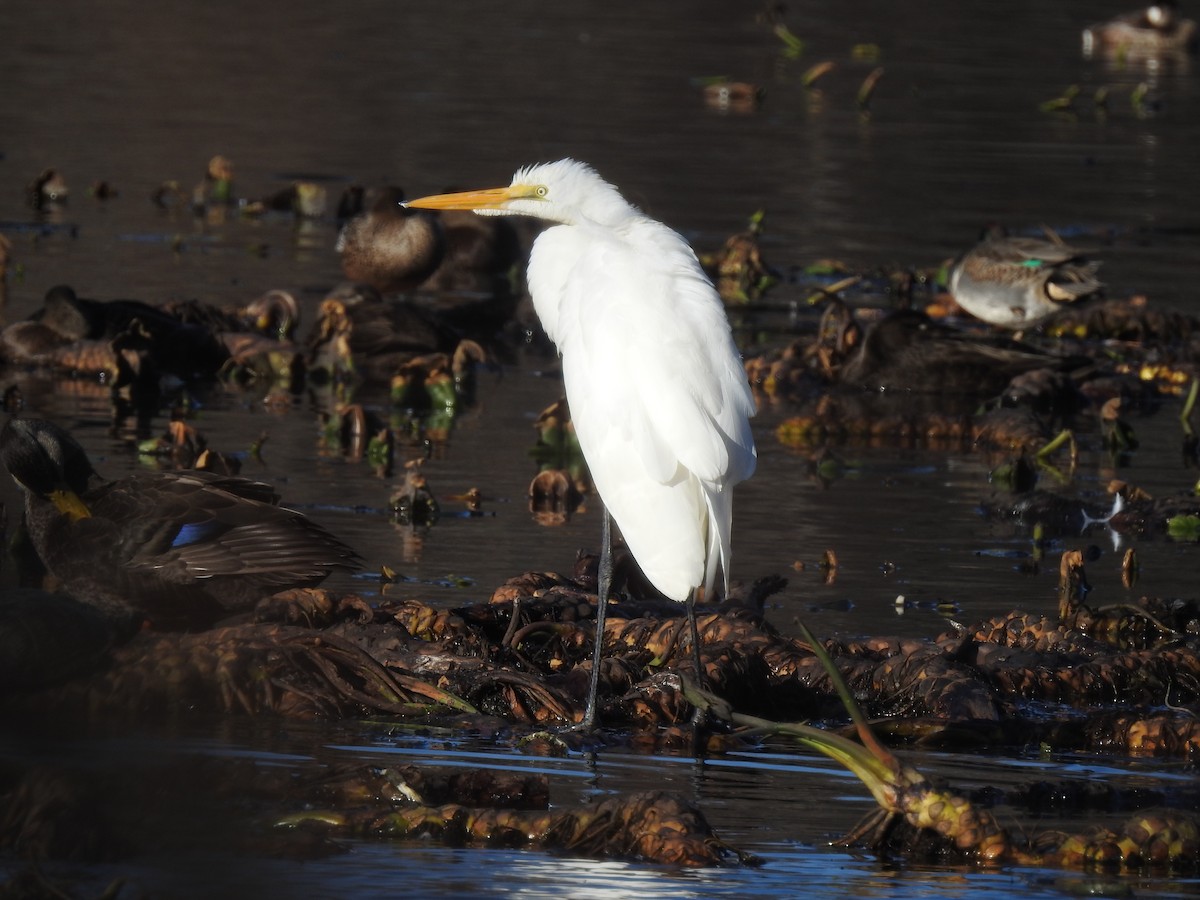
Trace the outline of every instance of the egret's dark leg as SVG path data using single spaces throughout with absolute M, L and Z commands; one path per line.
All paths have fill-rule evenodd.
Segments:
M 686 603 L 687 617 L 692 647 L 692 656 L 697 684 L 702 688 L 706 686 L 707 681 L 701 659 L 698 625 L 695 609 L 695 591 L 693 590 L 688 596 Z
M 582 724 L 583 728 L 590 729 L 594 726 L 597 706 L 607 601 L 611 587 L 613 570 L 612 557 L 611 520 L 606 507 L 603 512 L 602 547 L 598 573 L 598 599 L 595 626 L 594 646 L 591 675 L 585 714 Z
M 699 631 L 695 608 L 695 590 L 689 593 L 686 603 L 687 617 L 691 642 L 695 684 L 702 691 L 708 691 L 708 681 L 701 657 Z M 693 726 L 692 736 L 693 752 L 699 757 L 703 755 L 703 741 L 701 734 L 708 720 L 709 714 L 706 703 L 695 706 L 691 722 Z

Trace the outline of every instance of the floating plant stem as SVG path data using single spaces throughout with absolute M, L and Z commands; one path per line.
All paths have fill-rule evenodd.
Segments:
M 1141 82 L 1131 91 L 1130 100 L 1132 107 L 1139 116 L 1145 115 L 1146 111 L 1146 99 L 1149 94 L 1149 84 L 1146 82 Z
M 837 294 L 857 284 L 862 281 L 862 276 L 855 275 L 844 278 L 817 291 L 807 297 L 805 302 L 810 306 L 815 306 L 832 298 L 836 298 Z
M 1073 433 L 1070 429 L 1064 429 L 1034 454 L 1038 463 L 1044 465 L 1048 457 L 1059 449 L 1065 444 L 1070 447 L 1070 469 L 1074 470 L 1078 456 L 1078 448 Z
M 918 771 L 904 765 L 875 737 L 852 694 L 824 648 L 801 623 L 801 632 L 819 659 L 856 726 L 861 745 L 841 736 L 798 723 L 776 723 L 737 713 L 732 714 L 732 722 L 757 730 L 786 735 L 842 764 L 860 779 L 882 809 L 884 815 L 871 817 L 874 827 L 862 826 L 854 832 L 855 839 L 870 830 L 882 835 L 896 818 L 901 816 L 913 826 L 934 831 L 963 851 L 970 852 L 986 863 L 1020 856 L 1007 833 L 986 810 L 977 810 L 965 798 L 935 786 Z
M 1194 434 L 1190 419 L 1196 403 L 1198 393 L 1200 393 L 1200 378 L 1193 378 L 1190 385 L 1187 396 L 1180 414 L 1180 420 L 1186 437 L 1192 437 Z
M 1068 472 L 1073 475 L 1078 462 L 1078 447 L 1072 431 L 1065 429 L 1034 453 L 1034 458 L 1039 469 L 1047 472 L 1063 483 L 1069 482 L 1069 477 L 1065 475 L 1049 462 L 1049 457 L 1065 444 L 1069 446 L 1070 450 L 1068 461 Z
M 889 766 L 872 755 L 865 747 L 837 734 L 800 723 L 780 723 L 740 713 L 731 713 L 731 721 L 754 732 L 791 736 L 801 743 L 829 757 L 854 773 L 865 785 L 880 805 L 890 812 L 896 812 L 894 794 L 887 789 L 895 778 L 895 773 Z
M 891 766 L 899 765 L 895 756 L 880 743 L 871 730 L 866 718 L 845 681 L 836 667 L 824 646 L 811 632 L 803 622 L 798 623 L 803 638 L 810 644 L 814 654 L 821 663 L 838 695 L 855 725 L 860 739 L 865 747 L 878 759 Z
M 788 59 L 798 59 L 803 55 L 805 48 L 805 42 L 794 34 L 783 22 L 776 22 L 772 31 L 784 43 L 783 54 Z
M 1044 102 L 1039 105 L 1039 110 L 1043 112 L 1061 112 L 1070 111 L 1073 107 L 1074 101 L 1080 92 L 1080 88 L 1078 84 L 1071 84 L 1060 96 Z
M 880 58 L 882 54 L 880 46 L 875 43 L 860 43 L 854 45 L 851 50 L 851 58 L 860 62 L 877 62 Z
M 809 89 L 813 88 L 818 80 L 837 66 L 831 61 L 823 61 L 812 66 L 803 73 L 800 80 L 802 86 Z
M 890 812 L 900 812 L 895 805 L 895 792 L 888 789 L 894 785 L 902 770 L 898 759 L 875 736 L 851 691 L 822 644 L 802 622 L 798 622 L 801 633 L 822 665 L 855 725 L 862 744 L 857 744 L 845 737 L 800 723 L 779 723 L 740 713 L 729 713 L 733 722 L 756 731 L 787 735 L 839 762 L 860 778 L 880 804 Z
M 860 87 L 857 94 L 857 104 L 861 110 L 866 110 L 869 106 L 878 83 L 884 73 L 883 67 L 877 67 L 865 78 Z

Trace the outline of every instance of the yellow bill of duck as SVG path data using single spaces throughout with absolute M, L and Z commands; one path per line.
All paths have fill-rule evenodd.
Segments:
M 278 505 L 279 497 L 270 484 L 249 479 L 193 470 L 136 473 L 114 480 L 103 479 L 94 469 L 83 447 L 65 429 L 45 419 L 11 418 L 0 432 L 0 461 L 25 492 L 25 529 L 42 563 L 72 598 L 98 608 L 112 624 L 125 631 L 147 624 L 160 628 L 204 628 L 231 613 L 251 608 L 262 598 L 286 589 L 316 586 L 335 570 L 357 570 L 359 554 L 305 515 Z
M 91 512 L 86 504 L 79 496 L 69 489 L 61 489 L 51 492 L 50 499 L 57 510 L 74 522 L 91 516 Z

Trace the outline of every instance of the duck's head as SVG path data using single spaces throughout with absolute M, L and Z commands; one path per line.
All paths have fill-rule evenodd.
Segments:
M 1149 5 L 1145 11 L 1145 18 L 1150 27 L 1158 29 L 1166 29 L 1172 26 L 1176 18 L 1177 10 L 1173 0 L 1162 0 Z
M 249 319 L 254 329 L 284 341 L 291 339 L 299 322 L 299 305 L 293 294 L 283 289 L 272 289 L 251 301 L 243 311 L 244 316 Z
M 74 519 L 86 518 L 91 514 L 81 497 L 87 490 L 89 479 L 96 474 L 83 448 L 65 430 L 50 422 L 38 419 L 12 418 L 0 433 L 0 460 L 18 484 L 31 493 L 54 504 L 60 512 Z

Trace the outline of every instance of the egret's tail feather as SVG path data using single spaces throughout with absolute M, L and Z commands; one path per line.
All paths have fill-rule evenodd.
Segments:
M 716 490 L 706 487 L 705 496 L 708 510 L 706 567 L 704 587 L 706 600 L 712 599 L 718 568 L 722 576 L 723 596 L 728 594 L 732 535 L 732 490 Z

